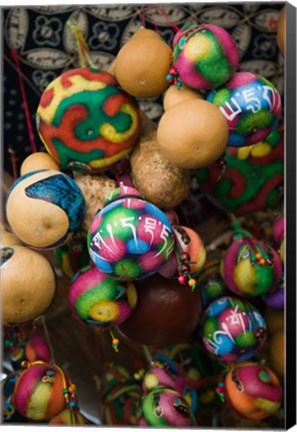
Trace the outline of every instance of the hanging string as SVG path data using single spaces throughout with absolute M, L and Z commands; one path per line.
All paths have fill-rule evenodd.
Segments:
M 16 50 L 12 48 L 11 51 L 10 49 L 12 58 L 15 63 L 18 75 L 22 98 L 23 101 L 26 120 L 29 136 L 32 152 L 34 153 L 37 151 L 34 138 L 33 130 L 31 122 L 29 110 L 27 100 L 21 69 L 20 63 L 17 51 Z
M 46 338 L 48 345 L 50 350 L 51 356 L 52 361 L 55 362 L 55 360 L 53 348 L 51 342 L 50 336 L 48 330 L 46 322 L 44 315 L 42 315 L 41 318 L 42 324 Z
M 145 11 L 144 4 L 142 4 L 141 7 L 141 11 L 140 15 L 141 19 L 141 23 L 142 27 L 146 28 L 145 27 L 146 23 L 145 16 Z
M 151 18 L 154 24 L 156 32 L 161 36 L 160 33 L 156 20 L 154 14 L 153 9 L 150 5 L 149 7 L 149 11 L 150 11 Z
M 69 18 L 67 21 L 67 25 L 69 26 L 76 43 L 80 67 L 89 67 L 93 69 L 97 69 L 91 58 L 89 53 L 89 49 L 84 37 L 81 31 L 78 26 L 73 23 Z
M 178 32 L 180 30 L 178 26 L 173 22 L 171 21 L 169 17 L 165 12 L 162 7 L 161 7 L 158 5 L 156 5 L 157 9 L 162 15 L 171 26 L 175 32 Z

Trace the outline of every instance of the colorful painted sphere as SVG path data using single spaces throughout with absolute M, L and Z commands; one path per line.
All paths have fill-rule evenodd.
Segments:
M 128 194 L 122 197 L 118 196 L 97 213 L 90 227 L 88 235 L 88 244 L 90 257 L 98 268 L 112 277 L 122 280 L 131 281 L 145 278 L 156 272 L 170 257 L 174 248 L 174 235 L 172 227 L 166 215 L 157 207 L 138 196 Z
M 76 68 L 63 73 L 48 85 L 41 97 L 37 111 L 37 130 L 48 152 L 62 168 L 80 169 L 86 171 L 98 172 L 107 169 L 129 154 L 138 138 L 141 124 L 140 113 L 137 102 L 129 95 L 122 90 L 113 76 L 106 72 L 101 72 L 96 69 Z
M 74 232 L 78 230 L 84 218 L 85 212 L 85 202 L 82 193 L 71 177 L 59 171 L 53 170 L 41 170 L 26 174 L 15 181 L 9 191 L 6 202 L 6 214 L 7 220 L 11 228 L 18 237 L 26 244 L 36 249 L 54 249 L 68 242 L 71 238 Z
M 179 392 L 168 387 L 160 387 L 151 391 L 142 398 L 138 413 L 138 425 L 142 427 L 148 426 L 159 427 L 166 427 L 170 426 L 187 427 L 194 425 L 194 418 L 191 412 L 189 405 Z
M 72 280 L 68 296 L 70 307 L 75 316 L 80 320 L 92 327 L 105 329 L 113 325 L 120 324 L 128 318 L 136 304 L 136 292 L 133 283 L 124 284 L 110 277 L 94 266 L 86 266 L 77 273 Z
M 226 30 L 219 26 L 212 24 L 201 24 L 199 25 L 194 24 L 183 26 L 176 34 L 173 41 L 173 65 L 177 72 L 181 82 L 194 89 L 206 89 L 215 88 L 226 82 L 234 73 L 238 65 L 238 54 L 236 46 L 232 38 Z
M 234 297 L 223 297 L 216 300 L 209 305 L 205 312 L 201 325 L 203 341 L 205 347 L 208 351 L 221 360 L 227 362 L 241 362 L 250 359 L 264 345 L 266 338 L 266 324 L 262 316 L 253 305 L 242 301 Z
M 282 274 L 282 265 L 280 257 L 271 246 L 253 238 L 248 236 L 244 236 L 234 241 L 226 252 L 224 256 L 221 269 L 223 278 L 228 288 L 237 295 L 246 296 L 256 296 L 272 292 L 276 289 L 277 285 L 280 281 Z
M 282 114 L 282 107 L 281 98 L 278 92 L 272 83 L 262 76 L 248 72 L 237 72 L 223 87 L 211 91 L 207 97 L 207 100 L 218 106 L 228 122 L 229 134 L 228 146 L 234 147 L 249 146 L 263 141 L 272 131 L 276 129 Z
M 64 383 L 65 377 L 56 366 L 48 363 L 43 363 L 41 364 L 34 364 L 22 372 L 16 383 L 13 396 L 13 404 L 17 411 L 24 416 L 32 420 L 44 420 L 49 419 L 57 415 L 66 408 L 66 401 L 64 391 Z
M 260 420 L 268 417 L 279 409 L 282 401 L 282 388 L 278 378 L 269 368 L 259 364 L 250 362 L 233 366 L 227 374 L 225 380 L 225 392 L 228 405 L 240 415 L 246 418 L 256 420 Z
M 284 137 L 281 131 L 275 130 L 262 142 L 249 147 L 244 147 L 239 149 L 228 147 L 223 158 L 225 166 L 222 168 L 215 164 L 210 165 L 206 168 L 202 168 L 196 171 L 196 177 L 201 189 L 215 205 L 223 209 L 228 212 L 243 215 L 258 211 L 265 211 L 269 208 L 275 208 L 282 200 L 283 195 L 284 173 Z

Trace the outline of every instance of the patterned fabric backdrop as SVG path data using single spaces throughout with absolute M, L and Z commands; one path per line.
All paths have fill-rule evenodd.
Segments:
M 4 74 L 3 78 L 4 104 L 3 116 L 4 136 L 4 157 L 5 169 L 11 172 L 11 164 L 9 158 L 9 149 L 14 149 L 19 160 L 19 166 L 25 156 L 31 153 L 31 149 L 17 69 L 11 53 L 12 48 L 17 51 L 31 118 L 36 145 L 39 150 L 43 149 L 42 143 L 37 135 L 35 125 L 35 114 L 41 94 L 49 82 L 66 70 L 79 66 L 76 44 L 69 27 L 66 23 L 69 18 L 79 26 L 87 42 L 93 62 L 102 70 L 106 70 L 112 62 L 121 46 L 130 38 L 143 22 L 147 28 L 156 29 L 169 44 L 174 37 L 173 23 L 179 27 L 188 23 L 212 23 L 224 27 L 232 36 L 238 48 L 240 56 L 239 70 L 259 73 L 274 83 L 282 95 L 284 86 L 284 67 L 283 58 L 278 50 L 276 42 L 276 29 L 279 12 L 284 3 L 258 3 L 228 4 L 201 3 L 162 5 L 166 18 L 160 13 L 154 5 L 80 6 L 39 6 L 3 8 L 2 19 L 4 31 Z M 151 119 L 157 120 L 163 112 L 161 98 L 140 101 L 141 107 Z

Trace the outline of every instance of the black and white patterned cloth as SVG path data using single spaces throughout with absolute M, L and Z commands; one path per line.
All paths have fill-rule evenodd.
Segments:
M 107 6 L 94 5 L 86 6 L 39 6 L 2 8 L 4 44 L 3 90 L 4 94 L 3 120 L 4 134 L 4 166 L 7 171 L 12 172 L 9 156 L 9 148 L 13 148 L 18 158 L 18 167 L 26 156 L 31 153 L 31 149 L 24 108 L 17 71 L 11 53 L 11 48 L 17 51 L 20 63 L 36 145 L 39 150 L 44 149 L 35 128 L 35 115 L 41 94 L 49 83 L 64 71 L 79 66 L 79 60 L 75 40 L 67 23 L 68 19 L 79 26 L 89 47 L 91 57 L 96 66 L 102 70 L 107 70 L 119 50 L 144 22 L 147 28 L 156 29 L 167 43 L 171 43 L 175 33 L 172 23 L 179 27 L 191 23 L 212 23 L 222 26 L 231 34 L 238 48 L 240 59 L 239 70 L 258 73 L 272 81 L 282 96 L 284 85 L 284 62 L 276 42 L 276 32 L 279 13 L 284 3 L 263 3 L 259 2 L 238 4 L 204 3 L 174 4 L 161 5 L 167 19 L 160 13 L 155 5 L 140 5 L 142 4 Z M 142 108 L 151 119 L 158 120 L 162 114 L 162 97 L 139 101 Z

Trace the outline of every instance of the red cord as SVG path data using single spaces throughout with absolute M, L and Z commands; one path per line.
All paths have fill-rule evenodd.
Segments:
M 144 28 L 146 23 L 145 18 L 145 13 L 144 4 L 142 4 L 141 7 L 141 23 Z
M 168 16 L 162 8 L 163 7 L 161 7 L 157 5 L 158 6 L 156 6 L 159 12 L 163 15 L 166 20 L 171 26 L 175 31 L 176 32 L 178 32 L 180 30 L 178 26 L 170 20 L 169 16 Z
M 154 16 L 153 8 L 150 5 L 149 9 L 151 16 L 153 22 L 155 27 L 156 32 L 160 35 L 160 33 L 156 20 Z
M 17 52 L 15 49 L 11 49 L 11 55 L 16 65 L 20 86 L 24 107 L 27 125 L 32 152 L 34 153 L 37 151 L 34 139 L 34 137 L 30 116 L 27 101 L 25 89 L 23 81 L 19 59 Z

